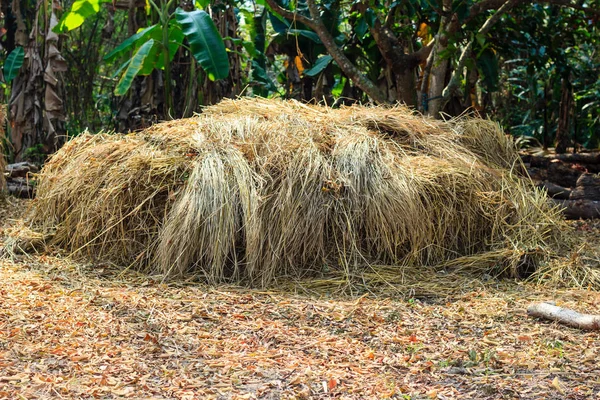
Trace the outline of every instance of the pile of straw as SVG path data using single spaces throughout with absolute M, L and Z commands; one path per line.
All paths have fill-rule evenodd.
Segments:
M 4 174 L 5 173 L 6 161 L 4 153 L 4 149 L 5 131 L 4 129 L 6 120 L 6 105 L 0 105 L 0 198 L 6 190 L 6 180 Z
M 3 146 L 1 142 L 0 143 L 0 198 L 5 193 L 6 189 L 6 180 L 4 174 L 6 163 L 5 158 L 3 152 Z
M 447 122 L 426 119 L 405 108 L 348 107 L 337 110 L 298 103 L 261 99 L 226 100 L 193 118 L 162 123 L 130 135 L 83 134 L 70 142 L 52 157 L 41 172 L 31 223 L 36 229 L 54 233 L 53 242 L 75 253 L 84 253 L 125 266 L 133 266 L 180 276 L 199 275 L 209 282 L 234 281 L 264 286 L 283 276 L 305 277 L 336 269 L 348 277 L 369 264 L 467 266 L 516 275 L 542 261 L 557 238 L 558 209 L 550 207 L 544 195 L 519 176 L 522 165 L 512 143 L 495 123 L 478 119 L 460 119 Z

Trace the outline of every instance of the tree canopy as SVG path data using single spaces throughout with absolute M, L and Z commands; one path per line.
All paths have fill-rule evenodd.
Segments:
M 433 117 L 453 116 L 472 110 L 500 121 L 508 132 L 565 151 L 567 147 L 597 146 L 600 135 L 600 29 L 600 3 L 596 0 L 569 1 L 479 0 L 357 0 L 346 2 L 335 0 L 268 0 L 246 1 L 222 0 L 181 1 L 167 0 L 128 1 L 88 0 L 17 0 L 2 3 L 4 27 L 2 41 L 3 100 L 8 106 L 10 143 L 16 159 L 41 158 L 57 149 L 67 136 L 73 136 L 86 129 L 126 131 L 139 129 L 160 120 L 190 116 L 202 106 L 240 95 L 271 97 L 278 96 L 335 106 L 357 102 L 392 103 L 400 102 Z

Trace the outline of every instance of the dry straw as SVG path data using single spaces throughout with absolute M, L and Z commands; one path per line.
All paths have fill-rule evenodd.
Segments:
M 4 153 L 4 149 L 5 131 L 4 129 L 6 120 L 6 105 L 0 105 L 0 198 L 6 190 L 6 180 L 4 175 L 6 166 L 6 161 Z
M 299 278 L 334 271 L 349 280 L 362 271 L 372 271 L 374 265 L 386 265 L 385 273 L 409 266 L 436 266 L 470 268 L 515 276 L 547 259 L 558 240 L 559 213 L 529 181 L 518 176 L 523 167 L 511 141 L 494 122 L 477 119 L 460 119 L 444 122 L 424 118 L 403 107 L 349 107 L 336 110 L 289 101 L 244 99 L 228 100 L 208 108 L 197 117 L 159 124 L 131 135 L 83 134 L 63 147 L 45 166 L 39 178 L 32 222 L 35 228 L 54 233 L 53 242 L 74 252 L 172 275 L 201 277 L 210 282 L 234 281 L 263 286 L 283 277 Z

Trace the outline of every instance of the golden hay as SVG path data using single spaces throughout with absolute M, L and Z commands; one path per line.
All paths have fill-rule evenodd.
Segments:
M 123 265 L 156 270 L 169 275 L 198 275 L 210 282 L 235 280 L 263 286 L 282 276 L 301 277 L 336 270 L 348 278 L 367 265 L 458 265 L 515 275 L 547 258 L 552 245 L 558 241 L 560 219 L 557 208 L 550 206 L 542 193 L 515 174 L 523 167 L 511 141 L 494 122 L 477 119 L 459 119 L 446 122 L 426 119 L 402 107 L 350 107 L 337 110 L 295 102 L 255 99 L 226 100 L 193 118 L 161 123 L 139 133 L 125 135 L 83 134 L 58 151 L 41 171 L 31 222 L 36 229 L 54 233 L 53 242 L 75 253 L 85 253 Z
M 3 146 L 1 142 L 0 144 L 0 196 L 2 196 L 6 190 L 6 180 L 4 174 L 6 163 L 3 152 Z
M 4 153 L 4 149 L 5 131 L 4 129 L 6 120 L 6 105 L 0 105 L 0 196 L 2 196 L 6 189 L 6 180 L 4 174 L 6 165 L 6 161 Z

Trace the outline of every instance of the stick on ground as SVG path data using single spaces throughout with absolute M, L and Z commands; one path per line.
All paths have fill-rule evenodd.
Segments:
M 573 310 L 562 308 L 550 303 L 545 302 L 543 303 L 537 303 L 530 306 L 527 311 L 528 315 L 539 318 L 552 320 L 568 326 L 585 330 L 600 330 L 600 315 L 582 314 Z

